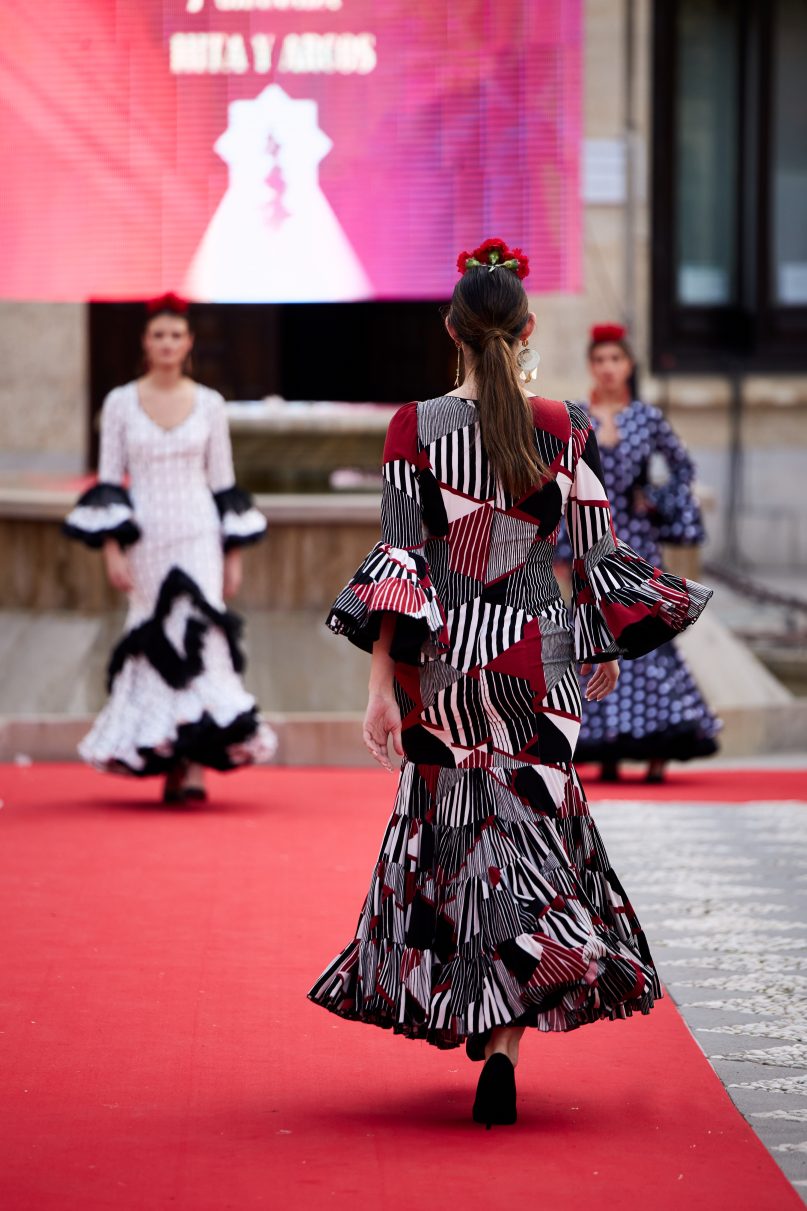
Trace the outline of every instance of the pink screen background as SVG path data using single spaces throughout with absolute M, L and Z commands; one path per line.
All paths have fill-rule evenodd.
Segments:
M 363 292 L 348 284 L 342 297 L 446 298 L 456 280 L 455 255 L 494 234 L 528 251 L 533 269 L 526 284 L 532 293 L 580 289 L 580 0 L 408 0 L 345 0 L 339 12 L 220 12 L 207 0 L 201 13 L 188 13 L 185 0 L 5 0 L 0 53 L 0 133 L 5 153 L 0 197 L 0 296 L 7 298 L 70 301 L 150 297 L 168 289 L 214 298 L 217 287 L 194 285 L 189 269 L 228 189 L 228 168 L 213 146 L 227 128 L 229 102 L 256 98 L 269 84 L 278 83 L 290 98 L 316 101 L 319 125 L 333 145 L 319 164 L 319 188 L 367 282 Z M 378 64 L 369 75 L 261 74 L 171 74 L 168 41 L 176 31 L 241 33 L 248 47 L 251 34 L 303 32 L 372 32 Z M 286 226 L 281 207 L 261 254 L 268 265 L 286 264 L 266 297 L 322 298 L 316 267 L 324 262 L 339 276 L 321 232 Z M 233 209 L 216 238 L 227 258 L 225 226 L 249 233 Z M 262 298 L 258 269 L 252 297 Z

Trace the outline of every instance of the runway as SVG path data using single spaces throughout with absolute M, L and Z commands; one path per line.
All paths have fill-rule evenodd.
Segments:
M 2 1130 L 0 1134 L 0 1204 L 9 1211 L 210 1211 L 323 1207 L 399 1211 L 453 1204 L 468 1210 L 511 1205 L 582 1208 L 647 1202 L 657 1211 L 782 1211 L 803 1206 L 799 1195 L 736 1108 L 669 995 L 647 1018 L 591 1026 L 566 1036 L 529 1036 L 519 1070 L 519 1124 L 487 1133 L 469 1121 L 477 1069 L 459 1051 L 442 1052 L 328 1015 L 305 1000 L 306 989 L 352 933 L 393 795 L 394 779 L 378 770 L 263 769 L 212 778 L 212 802 L 196 809 L 165 809 L 156 802 L 157 786 L 101 776 L 76 765 L 0 767 L 2 862 Z M 805 799 L 803 770 L 683 771 L 662 789 L 636 784 L 591 789 L 592 800 L 603 799 L 605 843 L 621 845 L 645 829 L 673 858 L 695 806 L 730 815 Z M 680 830 L 659 841 L 666 816 Z

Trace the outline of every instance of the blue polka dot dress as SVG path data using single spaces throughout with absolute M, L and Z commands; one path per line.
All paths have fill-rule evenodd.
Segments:
M 686 760 L 715 753 L 720 723 L 705 703 L 680 653 L 671 641 L 640 661 L 622 661 L 617 689 L 601 702 L 584 702 L 582 726 L 575 754 L 576 761 L 614 762 L 626 759 Z M 688 453 L 657 407 L 634 400 L 614 418 L 621 440 L 614 446 L 599 445 L 605 485 L 610 499 L 615 530 L 619 538 L 655 566 L 661 566 L 660 543 L 695 546 L 703 541 L 704 533 L 699 509 L 690 489 L 695 471 Z M 561 562 L 572 559 L 567 536 L 562 534 L 556 555 Z M 599 427 L 596 417 L 591 417 L 595 432 Z

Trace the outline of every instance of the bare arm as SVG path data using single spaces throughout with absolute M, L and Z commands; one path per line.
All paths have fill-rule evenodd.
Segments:
M 401 715 L 393 692 L 394 664 L 390 651 L 396 618 L 391 614 L 385 614 L 382 620 L 379 636 L 373 646 L 368 694 L 368 702 L 363 725 L 363 738 L 366 746 L 373 757 L 382 767 L 391 772 L 393 768 L 388 751 L 388 742 L 391 735 L 395 753 L 400 757 L 404 756 L 401 738 Z
M 128 557 L 115 538 L 107 538 L 103 545 L 103 552 L 106 575 L 112 587 L 121 592 L 128 593 L 133 589 L 133 584 Z
M 225 553 L 223 573 L 223 595 L 226 600 L 237 596 L 241 588 L 243 577 L 242 552 L 240 548 L 233 548 Z

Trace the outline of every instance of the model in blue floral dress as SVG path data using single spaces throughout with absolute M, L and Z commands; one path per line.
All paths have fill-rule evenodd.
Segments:
M 628 396 L 622 405 L 611 409 L 605 425 L 600 415 L 602 408 L 583 403 L 598 439 L 605 485 L 610 499 L 615 530 L 619 538 L 655 566 L 661 566 L 660 544 L 696 546 L 705 539 L 700 510 L 691 490 L 695 471 L 690 455 L 658 408 Z M 721 725 L 705 702 L 681 654 L 670 641 L 642 661 L 623 661 L 616 689 L 606 700 L 585 702 L 576 759 L 603 763 L 604 778 L 616 778 L 620 760 L 647 760 L 650 764 L 650 781 L 661 780 L 664 762 L 707 756 L 717 751 L 716 737 Z M 609 349 L 618 374 L 618 352 L 622 350 L 628 373 L 633 369 L 623 330 L 609 326 L 593 330 L 592 337 L 608 334 L 612 340 L 592 340 L 589 354 L 595 379 L 600 387 L 602 373 L 594 358 L 601 350 L 606 367 Z M 566 534 L 559 541 L 557 557 L 560 562 L 572 560 Z M 605 390 L 620 390 L 618 382 L 604 383 Z

